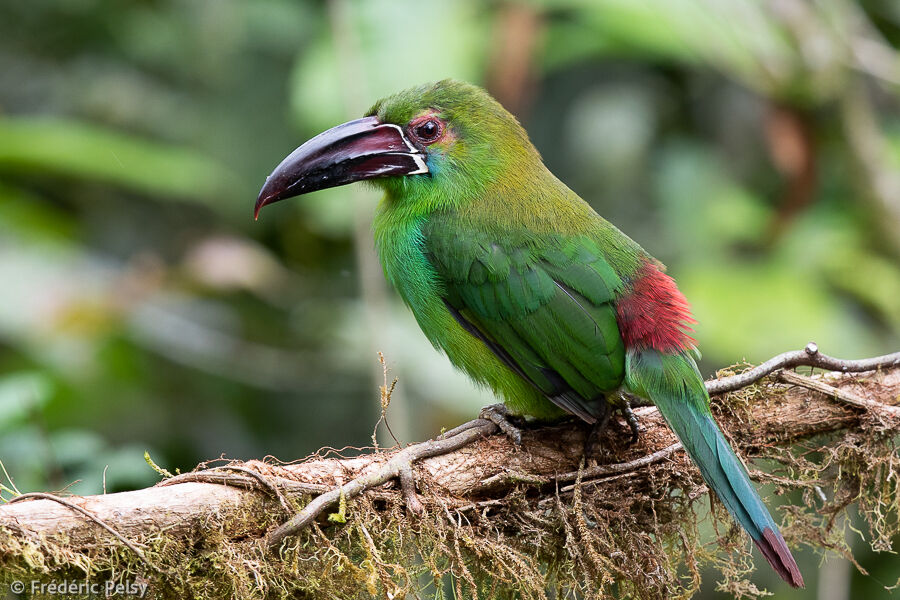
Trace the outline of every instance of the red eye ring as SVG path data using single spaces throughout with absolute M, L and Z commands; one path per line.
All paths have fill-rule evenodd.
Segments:
M 408 129 L 413 138 L 417 141 L 423 144 L 430 144 L 438 140 L 443 134 L 444 130 L 444 126 L 440 119 L 433 116 L 427 116 L 416 120 L 410 124 Z

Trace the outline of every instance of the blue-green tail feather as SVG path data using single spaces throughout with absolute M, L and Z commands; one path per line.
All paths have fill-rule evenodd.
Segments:
M 710 412 L 708 396 L 701 376 L 694 361 L 687 353 L 663 354 L 655 350 L 648 349 L 640 351 L 628 351 L 626 367 L 626 384 L 632 392 L 652 401 L 677 435 L 688 454 L 701 471 L 702 476 L 731 514 L 749 534 L 767 560 L 783 579 L 793 586 L 802 588 L 803 580 L 796 563 L 771 516 L 750 481 L 746 470 L 725 439 Z

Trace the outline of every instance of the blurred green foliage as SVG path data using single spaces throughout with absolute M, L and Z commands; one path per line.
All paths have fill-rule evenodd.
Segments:
M 815 339 L 827 353 L 854 358 L 896 350 L 900 341 L 900 5 L 892 0 L 853 2 L 670 0 L 663 2 L 548 0 L 523 3 L 266 0 L 153 0 L 142 2 L 39 0 L 0 3 L 0 459 L 19 489 L 92 493 L 151 484 L 157 477 L 141 458 L 144 450 L 173 472 L 217 456 L 296 458 L 325 445 L 366 445 L 378 413 L 377 349 L 382 349 L 406 399 L 393 418 L 404 441 L 428 436 L 471 416 L 490 396 L 470 385 L 428 346 L 407 313 L 358 268 L 372 252 L 366 228 L 373 192 L 342 187 L 284 204 L 253 223 L 251 209 L 259 184 L 286 153 L 320 130 L 357 115 L 379 97 L 410 85 L 452 76 L 484 84 L 517 112 L 551 169 L 607 217 L 666 263 L 694 307 L 705 374 L 744 359 L 755 362 Z M 885 579 L 898 577 L 895 562 L 866 558 Z M 766 573 L 760 581 L 782 592 Z

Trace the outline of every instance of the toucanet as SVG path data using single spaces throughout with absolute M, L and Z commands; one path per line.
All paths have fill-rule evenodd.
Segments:
M 377 102 L 364 117 L 323 132 L 293 151 L 268 178 L 256 202 L 256 216 L 264 205 L 313 191 L 367 179 L 385 191 L 374 221 L 375 244 L 386 276 L 410 309 L 427 338 L 473 380 L 494 390 L 513 414 L 553 420 L 568 413 L 589 423 L 600 421 L 623 393 L 655 403 L 716 496 L 749 535 L 778 574 L 792 586 L 804 586 L 800 571 L 776 524 L 749 480 L 748 474 L 713 419 L 704 382 L 696 365 L 691 313 L 687 302 L 659 261 L 602 217 L 547 169 L 519 122 L 485 91 L 467 83 L 447 80 L 400 92 Z

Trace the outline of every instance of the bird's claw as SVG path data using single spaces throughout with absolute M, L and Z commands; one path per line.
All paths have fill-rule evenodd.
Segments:
M 600 442 L 601 437 L 608 427 L 612 410 L 609 404 L 604 401 L 604 413 L 601 418 L 592 425 L 588 431 L 585 441 L 584 454 L 588 458 L 599 455 L 599 451 L 602 446 Z
M 641 430 L 640 426 L 631 406 L 631 402 L 628 397 L 623 395 L 622 399 L 624 404 L 621 408 L 621 411 L 625 420 L 629 426 L 632 434 L 628 444 L 629 447 L 638 441 Z
M 521 430 L 510 422 L 511 415 L 507 407 L 503 403 L 499 403 L 483 407 L 479 414 L 479 418 L 491 421 L 516 445 L 521 445 L 522 441 Z

